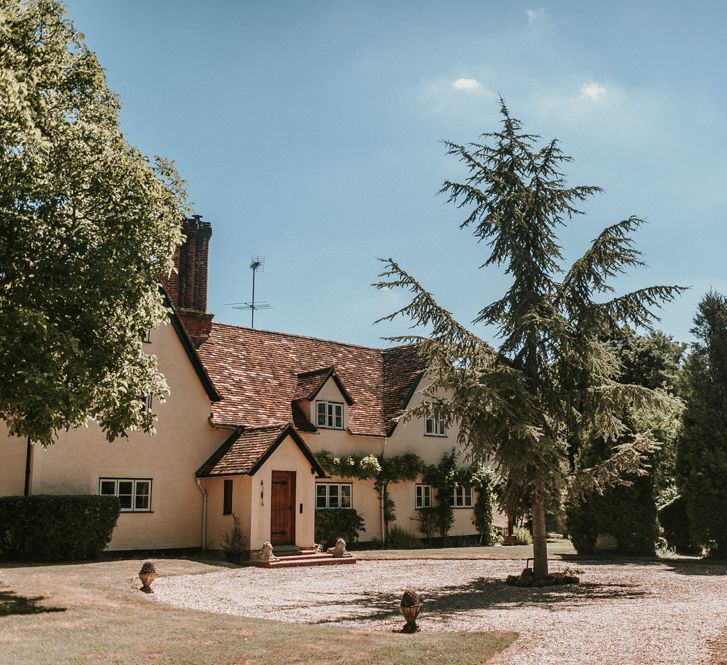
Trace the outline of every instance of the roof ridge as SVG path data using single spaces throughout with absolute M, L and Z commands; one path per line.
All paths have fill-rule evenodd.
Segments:
M 375 347 L 347 342 L 343 342 L 326 338 L 287 332 L 262 329 L 258 329 L 216 321 L 212 321 L 212 326 L 220 326 L 257 333 L 265 333 L 288 337 L 292 337 L 330 343 L 342 346 L 358 348 L 382 353 L 398 349 L 414 346 L 417 344 L 412 343 L 389 347 Z

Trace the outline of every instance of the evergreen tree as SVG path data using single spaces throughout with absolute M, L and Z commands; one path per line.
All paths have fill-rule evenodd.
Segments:
M 134 428 L 153 431 L 153 415 L 143 407 L 147 393 L 163 399 L 167 388 L 154 356 L 144 353 L 140 334 L 164 321 L 166 313 L 158 286 L 159 278 L 171 270 L 173 251 L 181 240 L 180 222 L 187 212 L 183 186 L 171 164 L 160 159 L 152 162 L 127 143 L 119 127 L 119 98 L 107 88 L 103 70 L 57 0 L 1 0 L 0 5 L 0 376 L 0 416 L 15 434 L 49 445 L 57 431 L 82 426 L 92 416 L 111 440 Z
M 711 290 L 699 304 L 691 332 L 696 338 L 686 362 L 684 374 L 686 407 L 683 422 L 683 432 L 678 444 L 677 469 L 694 541 L 707 548 L 714 555 L 727 556 L 727 297 Z
M 441 191 L 458 207 L 471 209 L 460 227 L 472 229 L 475 237 L 490 247 L 484 266 L 502 266 L 512 283 L 502 298 L 482 308 L 473 324 L 494 326 L 500 342 L 496 350 L 455 320 L 416 279 L 391 259 L 387 259 L 377 288 L 403 288 L 414 294 L 411 303 L 381 320 L 404 316 L 416 326 L 429 327 L 429 334 L 396 337 L 397 342 L 418 342 L 431 370 L 432 383 L 425 389 L 424 403 L 406 415 L 422 415 L 435 408 L 460 423 L 460 440 L 482 461 L 491 461 L 503 482 L 502 500 L 507 514 L 523 514 L 529 507 L 533 522 L 534 577 L 548 576 L 545 511 L 559 504 L 566 487 L 572 483 L 582 491 L 618 482 L 625 471 L 639 473 L 656 443 L 648 433 L 631 432 L 620 416 L 625 408 L 658 403 L 660 397 L 646 387 L 618 384 L 619 362 L 613 346 L 603 341 L 623 325 L 646 326 L 655 318 L 652 308 L 675 297 L 680 287 L 656 286 L 614 297 L 607 280 L 642 262 L 629 235 L 643 222 L 633 216 L 603 230 L 582 257 L 566 270 L 557 236 L 558 229 L 579 212 L 576 206 L 600 190 L 591 186 L 568 187 L 560 170 L 569 160 L 555 140 L 538 147 L 539 137 L 526 133 L 501 101 L 502 126 L 499 131 L 483 135 L 483 143 L 460 145 L 447 142 L 448 152 L 466 165 L 469 174 L 463 183 L 445 181 Z M 569 466 L 570 444 L 575 438 L 584 447 L 597 440 L 620 443 L 605 461 L 573 474 Z
M 567 508 L 568 533 L 580 554 L 593 554 L 599 534 L 608 534 L 616 539 L 618 552 L 631 555 L 653 555 L 658 537 L 657 504 L 662 505 L 673 498 L 675 445 L 682 403 L 675 395 L 680 362 L 685 347 L 660 332 L 654 331 L 647 335 L 639 335 L 627 328 L 619 333 L 613 341 L 621 366 L 618 381 L 625 384 L 636 384 L 661 392 L 666 405 L 671 400 L 670 408 L 627 410 L 622 418 L 632 431 L 651 430 L 662 445 L 649 457 L 649 473 L 642 475 L 628 474 L 624 477 L 628 484 L 618 484 L 600 491 L 588 492 L 579 497 L 570 497 Z M 579 461 L 583 464 L 592 465 L 608 457 L 614 447 L 623 441 L 619 440 L 614 444 L 608 445 L 602 441 L 594 442 Z

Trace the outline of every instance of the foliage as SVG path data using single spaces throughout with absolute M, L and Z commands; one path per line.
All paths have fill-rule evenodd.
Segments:
M 513 529 L 513 534 L 516 545 L 528 545 L 532 544 L 533 540 L 531 532 L 526 528 L 519 526 L 515 526 Z
M 575 547 L 582 555 L 596 552 L 596 540 L 600 534 L 612 534 L 618 542 L 614 550 L 628 555 L 653 555 L 658 537 L 657 512 L 657 493 L 662 497 L 673 489 L 675 446 L 683 404 L 676 395 L 679 367 L 684 347 L 659 331 L 646 335 L 638 335 L 628 328 L 617 334 L 613 341 L 620 364 L 619 382 L 640 385 L 658 392 L 661 397 L 659 408 L 655 409 L 645 405 L 638 409 L 626 409 L 622 420 L 634 431 L 650 431 L 662 445 L 648 456 L 649 473 L 643 475 L 627 474 L 623 477 L 628 482 L 594 491 L 587 491 L 576 497 L 569 497 L 567 511 L 569 532 Z M 583 455 L 582 461 L 593 465 L 608 457 L 614 448 L 601 441 L 595 441 Z
M 33 496 L 10 496 L 0 497 L 0 558 L 15 561 L 68 561 L 98 558 L 109 542 L 120 511 L 119 499 L 115 497 L 88 495 L 37 495 Z
M 102 68 L 56 0 L 7 0 L 0 5 L 0 304 L 0 417 L 8 423 L 12 434 L 49 445 L 58 431 L 82 426 L 92 416 L 111 440 L 134 428 L 153 432 L 153 415 L 143 408 L 148 392 L 161 400 L 168 391 L 154 356 L 143 353 L 140 332 L 161 324 L 166 314 L 158 286 L 159 276 L 170 273 L 173 253 L 181 238 L 180 222 L 187 212 L 186 194 L 172 164 L 157 157 L 154 163 L 126 142 L 119 126 L 119 99 L 108 89 Z
M 695 339 L 685 365 L 684 377 L 686 405 L 683 422 L 683 431 L 678 444 L 677 470 L 694 542 L 705 547 L 711 554 L 727 555 L 727 431 L 727 319 L 727 298 L 711 290 L 700 302 L 691 331 Z
M 412 532 L 394 525 L 389 530 L 386 546 L 392 549 L 415 549 L 421 547 L 421 540 Z
M 247 548 L 247 541 L 242 531 L 239 518 L 236 514 L 232 513 L 233 523 L 233 528 L 223 535 L 222 548 L 224 552 L 235 554 L 244 552 Z
M 477 495 L 474 506 L 474 513 L 473 522 L 480 536 L 480 544 L 485 545 L 492 545 L 496 540 L 496 535 L 493 523 L 493 510 L 495 501 L 494 486 L 494 482 L 492 474 L 488 468 L 482 466 L 475 469 L 471 475 L 472 488 L 476 489 Z
M 328 509 L 315 511 L 315 542 L 328 546 L 334 546 L 338 537 L 343 537 L 347 544 L 357 542 L 359 534 L 364 528 L 364 519 L 354 508 L 341 508 L 339 509 Z
M 418 519 L 419 519 L 420 529 L 429 543 L 431 544 L 433 538 L 438 529 L 439 515 L 437 508 L 438 507 L 432 506 L 417 509 Z
M 547 576 L 545 507 L 556 507 L 570 482 L 579 493 L 619 482 L 625 472 L 641 473 L 655 442 L 650 434 L 632 431 L 622 420 L 624 409 L 659 405 L 661 398 L 648 388 L 618 383 L 618 361 L 614 348 L 603 340 L 625 325 L 646 326 L 655 319 L 653 308 L 676 297 L 681 288 L 657 285 L 615 297 L 609 279 L 642 262 L 630 236 L 643 222 L 633 216 L 604 229 L 580 259 L 566 269 L 557 235 L 558 229 L 580 211 L 576 206 L 600 190 L 590 186 L 567 187 L 561 169 L 569 160 L 555 140 L 539 147 L 537 136 L 525 133 L 501 101 L 502 126 L 498 132 L 483 135 L 481 143 L 462 145 L 447 143 L 448 151 L 465 164 L 468 174 L 464 182 L 445 181 L 441 190 L 455 206 L 469 209 L 461 227 L 473 229 L 474 236 L 490 248 L 483 266 L 503 266 L 512 283 L 502 298 L 482 308 L 473 323 L 494 329 L 500 341 L 497 351 L 454 319 L 413 276 L 389 258 L 376 286 L 383 289 L 400 288 L 412 292 L 412 301 L 381 321 L 403 316 L 429 331 L 428 335 L 411 334 L 394 338 L 397 342 L 416 343 L 430 370 L 431 383 L 424 389 L 424 405 L 408 410 L 407 417 L 421 416 L 429 408 L 425 402 L 443 394 L 448 398 L 437 404 L 450 420 L 459 421 L 459 438 L 481 460 L 493 460 L 496 474 L 503 479 L 502 501 L 508 514 L 520 515 L 530 508 L 533 519 L 535 577 Z M 579 449 L 586 449 L 594 440 L 621 441 L 606 460 L 589 467 L 580 464 Z
M 698 550 L 691 536 L 691 532 L 686 502 L 683 497 L 678 496 L 660 509 L 658 513 L 658 517 L 661 528 L 668 547 L 680 554 L 697 554 Z
M 440 537 L 446 539 L 454 521 L 454 513 L 452 505 L 452 488 L 457 486 L 460 482 L 464 483 L 466 471 L 457 467 L 456 460 L 456 454 L 454 450 L 444 454 L 438 465 L 428 466 L 423 475 L 423 480 L 435 490 L 435 503 L 432 509 L 436 516 L 436 527 Z
M 343 478 L 374 479 L 378 477 L 382 469 L 379 461 L 376 456 L 370 455 L 363 456 L 353 455 L 341 457 L 337 457 L 328 451 L 323 451 L 317 454 L 318 461 L 324 469 L 329 475 Z

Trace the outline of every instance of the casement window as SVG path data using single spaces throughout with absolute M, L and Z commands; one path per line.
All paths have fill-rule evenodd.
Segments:
M 343 403 L 327 401 L 316 401 L 316 424 L 318 427 L 338 429 L 343 429 Z
M 231 515 L 233 511 L 232 510 L 233 488 L 233 479 L 225 479 L 223 487 L 223 515 Z
M 352 508 L 352 483 L 318 483 L 316 486 L 316 509 Z
M 432 486 L 421 484 L 416 484 L 415 489 L 415 509 L 430 508 L 432 505 Z
M 425 434 L 429 436 L 437 436 L 446 437 L 447 435 L 444 418 L 435 410 L 432 414 L 425 418 Z
M 470 508 L 473 506 L 472 497 L 472 488 L 470 487 L 460 485 L 453 488 L 452 489 L 451 499 L 453 508 Z
M 151 343 L 151 339 L 150 335 L 151 333 L 151 329 L 146 329 L 141 331 L 141 338 L 143 343 Z
M 101 478 L 99 481 L 99 494 L 106 496 L 118 496 L 122 512 L 151 512 L 151 499 L 152 479 L 108 478 Z
M 145 414 L 151 414 L 153 405 L 153 394 L 150 392 L 145 395 L 144 406 Z

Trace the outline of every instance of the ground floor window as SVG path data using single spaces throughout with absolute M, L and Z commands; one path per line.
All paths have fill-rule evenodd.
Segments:
M 316 509 L 343 508 L 352 508 L 352 483 L 318 483 L 316 486 Z
M 453 487 L 451 496 L 452 500 L 452 506 L 455 508 L 468 508 L 472 507 L 472 487 L 460 486 Z
M 149 512 L 151 509 L 151 495 L 152 479 L 107 478 L 100 478 L 99 483 L 99 494 L 107 496 L 118 496 L 122 512 Z
M 418 484 L 415 487 L 415 509 L 430 508 L 432 505 L 432 489 L 430 485 Z
M 233 479 L 224 479 L 223 498 L 223 515 L 231 515 L 233 511 L 232 510 L 233 486 Z

